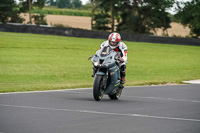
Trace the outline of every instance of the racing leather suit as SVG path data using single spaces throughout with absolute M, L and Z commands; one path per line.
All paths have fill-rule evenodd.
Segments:
M 125 82 L 126 69 L 127 59 L 127 46 L 125 45 L 126 44 L 120 41 L 117 47 L 113 47 L 109 45 L 109 41 L 107 40 L 108 41 L 104 41 L 101 45 L 99 49 L 99 50 L 105 47 L 105 46 L 109 46 L 115 51 L 120 53 L 122 60 L 120 64 L 119 64 L 121 76 L 124 81 L 121 80 L 121 83 L 124 84 Z M 95 74 L 95 71 L 94 72 Z

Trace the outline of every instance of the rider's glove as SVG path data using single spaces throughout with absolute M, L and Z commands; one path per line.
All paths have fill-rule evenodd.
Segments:
M 124 61 L 125 60 L 121 57 L 120 57 L 117 59 L 121 62 L 119 63 L 123 63 Z

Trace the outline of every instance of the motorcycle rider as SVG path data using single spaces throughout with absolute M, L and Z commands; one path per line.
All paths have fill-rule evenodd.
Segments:
M 127 45 L 126 47 L 125 43 L 121 42 L 121 37 L 119 33 L 114 32 L 110 34 L 107 41 L 104 41 L 101 45 L 99 49 L 99 50 L 105 48 L 103 47 L 109 46 L 115 51 L 120 53 L 120 55 L 119 59 L 118 59 L 120 63 L 119 62 L 120 71 L 121 79 L 120 83 L 123 84 L 125 84 L 126 69 L 127 59 Z M 95 75 L 96 71 L 95 67 L 93 65 L 93 76 Z

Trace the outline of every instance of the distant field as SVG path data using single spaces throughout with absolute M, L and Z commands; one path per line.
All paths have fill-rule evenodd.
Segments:
M 185 37 L 189 35 L 190 31 L 191 30 L 187 27 L 184 27 L 184 26 L 178 23 L 172 22 L 171 24 L 171 28 L 170 28 L 167 30 L 170 37 L 171 36 L 175 36 L 173 35 L 180 37 Z M 159 29 L 157 31 L 157 35 L 161 36 L 163 32 L 161 31 L 163 30 Z
M 91 27 L 91 17 L 77 16 L 73 16 L 57 15 L 47 15 L 46 18 L 48 25 L 62 24 L 63 25 L 67 27 L 79 28 L 84 29 L 89 29 L 90 31 Z M 22 17 L 25 18 L 25 22 L 23 23 L 27 23 L 29 21 L 29 17 L 28 14 L 21 14 Z
M 0 92 L 30 91 L 75 88 L 92 87 L 93 82 L 93 78 L 91 78 L 92 72 L 92 66 L 91 61 L 87 60 L 88 57 L 94 54 L 104 40 L 100 39 L 93 39 L 69 37 L 54 36 L 16 33 L 0 32 Z M 166 45 L 168 44 L 139 43 L 137 42 L 125 42 L 128 47 L 127 82 L 124 84 L 130 86 L 137 85 L 166 84 L 167 83 L 179 83 L 184 80 L 200 79 L 200 47 L 194 46 Z
M 74 16 L 58 15 L 47 15 L 46 17 L 48 25 L 61 24 L 67 27 L 69 27 L 85 29 L 91 30 L 91 17 L 79 16 Z M 175 23 L 171 23 L 171 27 L 173 28 L 168 29 L 169 36 L 175 36 L 173 35 L 184 37 L 188 35 L 189 35 L 190 31 L 191 30 L 187 27 L 182 26 L 181 24 Z M 27 23 L 29 20 L 28 14 L 21 14 L 22 17 L 26 19 L 25 23 Z M 157 35 L 162 36 L 162 32 L 163 33 L 161 29 L 157 29 Z

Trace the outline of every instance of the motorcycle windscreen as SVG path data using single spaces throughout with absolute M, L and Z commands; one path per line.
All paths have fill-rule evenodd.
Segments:
M 112 51 L 114 51 L 109 47 L 104 47 L 101 52 L 101 56 L 100 54 L 101 57 L 105 57 L 109 55 L 111 52 Z

